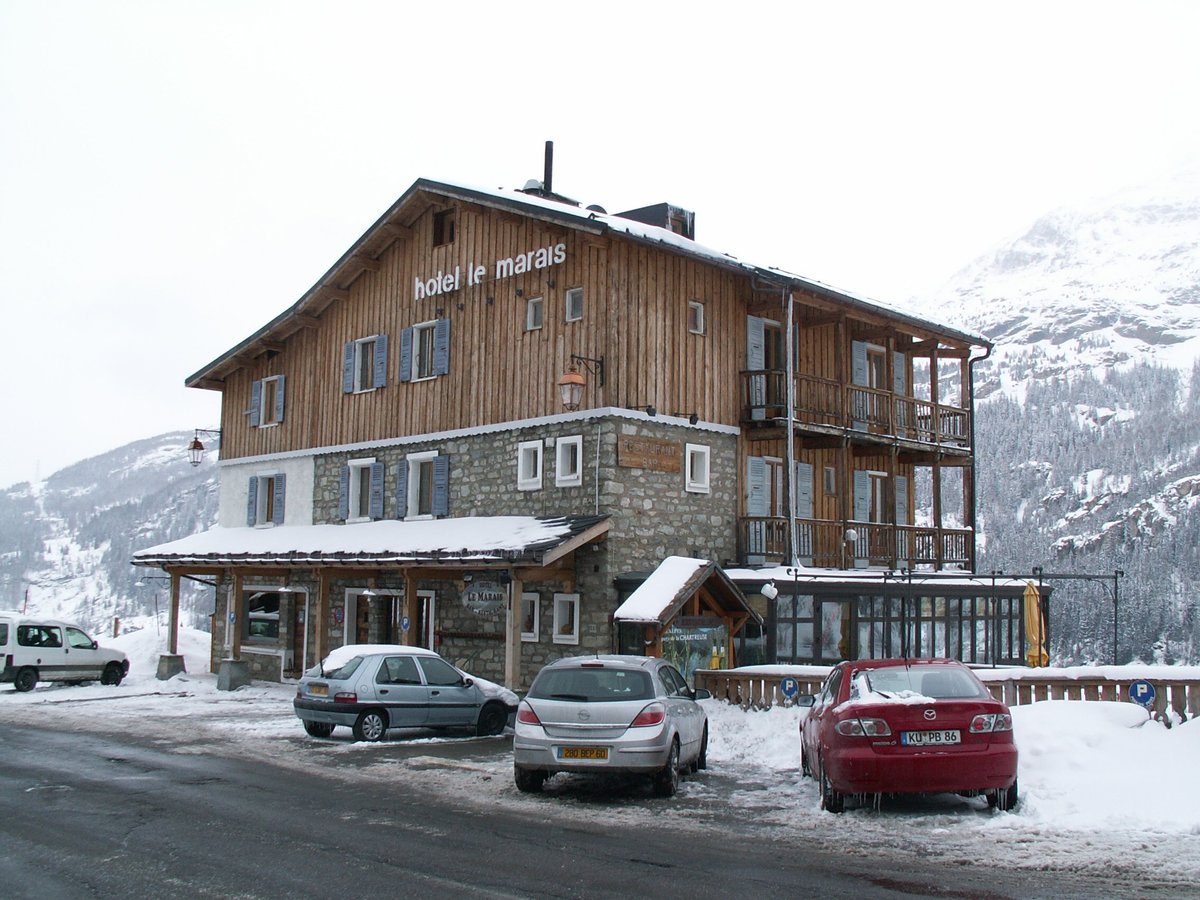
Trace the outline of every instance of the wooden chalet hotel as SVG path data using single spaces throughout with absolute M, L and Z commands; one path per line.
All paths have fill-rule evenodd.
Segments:
M 216 583 L 212 663 L 261 679 L 290 679 L 346 642 L 425 645 L 479 675 L 522 689 L 545 662 L 563 655 L 614 651 L 667 654 L 689 669 L 764 663 L 820 663 L 872 655 L 950 655 L 974 662 L 1018 662 L 1023 657 L 1022 582 L 975 577 L 971 366 L 991 350 L 988 341 L 782 271 L 741 261 L 695 242 L 693 213 L 665 203 L 611 215 L 553 192 L 549 145 L 545 178 L 520 190 L 485 190 L 418 179 L 293 306 L 186 379 L 189 387 L 220 391 L 220 522 L 210 531 L 135 553 L 134 564 L 161 568 L 171 575 L 176 623 L 180 577 Z

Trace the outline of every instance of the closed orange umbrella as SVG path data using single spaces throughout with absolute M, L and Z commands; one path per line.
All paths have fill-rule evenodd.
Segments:
M 1026 648 L 1027 661 L 1030 667 L 1047 667 L 1049 660 L 1045 644 L 1045 631 L 1038 588 L 1031 580 L 1023 593 Z

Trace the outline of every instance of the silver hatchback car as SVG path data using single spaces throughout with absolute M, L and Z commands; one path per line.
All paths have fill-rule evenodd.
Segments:
M 691 691 L 681 674 L 667 661 L 652 657 L 609 655 L 565 658 L 549 664 L 539 672 L 517 710 L 514 743 L 514 779 L 520 791 L 539 792 L 547 778 L 556 772 L 650 774 L 656 795 L 674 796 L 683 766 L 693 771 L 707 767 L 708 718 L 697 700 L 710 698 L 709 691 Z
M 312 668 L 300 679 L 293 709 L 310 736 L 329 737 L 337 725 L 350 726 L 357 741 L 381 741 L 389 728 L 410 727 L 442 728 L 471 726 L 480 735 L 501 734 L 518 702 L 516 694 L 494 683 L 468 675 L 432 651 L 423 648 L 399 645 L 347 645 L 331 653 L 320 665 Z

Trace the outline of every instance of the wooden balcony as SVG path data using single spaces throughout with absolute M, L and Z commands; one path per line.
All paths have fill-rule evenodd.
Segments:
M 817 376 L 800 374 L 795 377 L 795 422 L 798 429 L 811 428 L 823 431 L 832 429 L 871 435 L 891 437 L 927 444 L 964 448 L 970 447 L 970 411 L 964 408 L 896 395 L 888 391 L 847 384 Z M 775 420 L 786 416 L 787 394 L 786 373 L 778 370 L 742 371 L 742 421 L 748 423 Z
M 974 533 L 969 529 L 943 528 L 829 520 L 797 519 L 797 554 L 802 564 L 816 567 L 844 569 L 862 567 L 897 569 L 972 569 L 974 562 Z M 787 564 L 791 562 L 789 519 L 774 517 L 746 517 L 739 520 L 739 556 L 742 563 L 750 565 Z M 855 539 L 850 543 L 844 539 L 848 531 L 854 531 Z

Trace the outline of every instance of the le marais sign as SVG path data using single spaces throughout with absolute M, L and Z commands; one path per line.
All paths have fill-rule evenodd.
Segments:
M 561 243 L 537 248 L 504 259 L 496 260 L 490 268 L 493 273 L 493 281 L 559 265 L 566 261 L 566 243 Z M 439 271 L 436 276 L 426 279 L 419 277 L 414 278 L 414 299 L 418 300 L 458 291 L 463 285 L 464 267 L 456 265 L 451 272 Z M 471 287 L 488 280 L 489 266 L 469 262 L 465 267 L 465 285 Z

